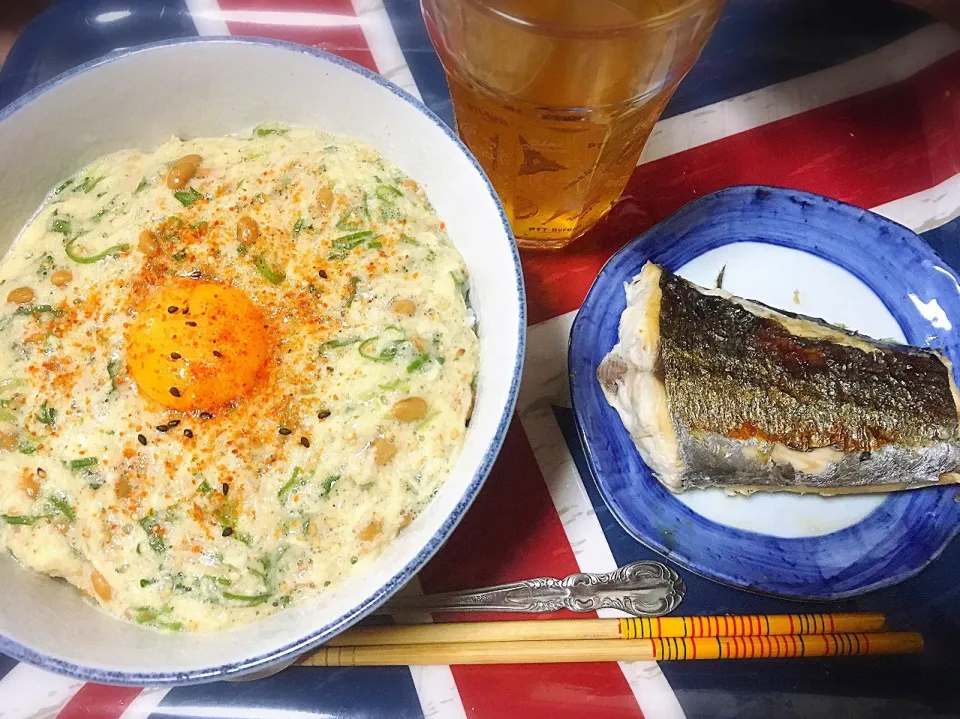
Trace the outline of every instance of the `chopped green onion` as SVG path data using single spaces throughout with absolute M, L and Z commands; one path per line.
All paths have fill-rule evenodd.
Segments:
M 221 586 L 232 586 L 232 581 L 227 578 L 216 578 L 216 583 L 220 585 Z
M 350 221 L 350 218 L 353 213 L 352 209 L 351 211 L 343 215 L 337 223 L 335 227 L 339 230 L 346 230 L 355 229 L 356 223 Z
M 117 388 L 117 384 L 116 380 L 121 368 L 121 364 L 119 360 L 115 359 L 110 359 L 107 364 L 107 370 L 108 376 L 111 382 L 111 391 L 115 391 Z
M 51 425 L 55 423 L 57 415 L 57 411 L 54 407 L 49 407 L 45 401 L 41 406 L 36 416 L 37 420 L 43 424 L 47 425 Z
M 306 223 L 303 217 L 299 217 L 296 221 L 294 225 L 291 233 L 293 238 L 298 237 L 306 228 Z
M 361 341 L 357 338 L 350 338 L 348 339 L 331 340 L 323 343 L 319 347 L 320 356 L 324 354 L 326 350 L 346 347 Z
M 7 378 L 0 381 L 0 392 L 4 392 L 9 389 L 14 389 L 18 387 L 22 386 L 26 384 L 26 380 L 14 378 Z
M 199 199 L 205 196 L 194 188 L 191 187 L 186 190 L 175 191 L 173 194 L 175 199 L 181 203 L 184 207 L 188 207 L 195 203 Z
M 141 180 L 136 189 L 134 194 L 138 194 L 147 187 L 149 183 L 145 177 L 141 179 Z
M 57 219 L 52 222 L 51 227 L 52 231 L 66 235 L 71 234 L 72 228 L 70 220 Z
M 187 252 L 184 250 L 180 250 L 172 255 L 171 257 L 174 261 L 179 262 L 183 261 L 187 256 Z
M 419 353 L 408 365 L 406 369 L 407 373 L 412 373 L 416 371 L 429 361 L 430 357 L 427 353 Z
M 392 203 L 396 197 L 400 197 L 404 194 L 398 189 L 389 185 L 380 185 L 376 188 L 375 195 L 382 201 Z
M 401 347 L 408 340 L 404 339 L 394 340 L 385 345 L 376 355 L 370 348 L 375 346 L 381 336 L 374 336 L 361 343 L 358 349 L 360 355 L 366 359 L 378 362 L 390 362 L 395 359 Z
M 55 316 L 59 316 L 63 314 L 63 311 L 48 304 L 44 304 L 42 305 L 24 305 L 17 308 L 14 313 L 15 316 L 26 316 L 30 315 L 37 317 L 43 314 L 52 314 Z
M 367 249 L 378 249 L 383 247 L 383 243 L 375 239 L 370 241 L 367 245 Z
M 53 256 L 49 254 L 45 254 L 41 260 L 38 267 L 38 275 L 45 278 L 53 268 L 55 264 L 55 261 Z
M 239 541 L 245 545 L 250 546 L 253 540 L 252 536 L 248 533 L 240 533 L 234 532 L 232 536 Z
M 266 593 L 258 595 L 249 595 L 237 594 L 230 592 L 224 591 L 222 595 L 225 599 L 247 602 L 247 606 L 254 606 L 266 602 L 272 595 L 272 593 Z
M 254 134 L 258 137 L 263 137 L 271 135 L 284 135 L 289 132 L 289 128 L 261 126 L 255 127 Z
M 278 499 L 283 502 L 290 493 L 295 491 L 304 485 L 309 480 L 309 475 L 305 475 L 300 467 L 295 467 L 290 478 L 280 489 L 277 494 Z
M 347 299 L 346 298 L 345 305 L 346 307 L 350 307 L 356 298 L 358 286 L 360 281 L 359 277 L 352 276 L 350 280 L 350 287 Z
M 381 390 L 390 391 L 394 390 L 400 387 L 403 382 L 398 378 L 391 382 L 377 385 Z
M 255 262 L 256 266 L 261 275 L 272 284 L 276 285 L 282 283 L 286 277 L 285 271 L 272 269 L 267 262 L 263 253 L 257 256 Z
M 164 552 L 166 548 L 163 538 L 158 532 L 160 522 L 154 514 L 150 514 L 141 519 L 139 523 L 148 536 L 148 542 L 150 546 L 155 552 L 160 553 Z
M 365 239 L 372 238 L 374 234 L 372 231 L 361 231 L 343 236 L 334 241 L 332 246 L 339 249 L 348 250 L 352 250 L 361 244 Z
M 466 282 L 466 278 L 463 278 L 451 270 L 450 275 L 456 287 L 460 289 L 464 286 Z
M 22 441 L 19 445 L 18 449 L 20 453 L 27 455 L 32 455 L 37 451 L 38 447 L 31 443 L 26 441 Z
M 69 460 L 66 464 L 70 470 L 75 471 L 93 466 L 94 466 L 98 463 L 98 459 L 95 457 L 85 457 Z
M 103 176 L 96 178 L 92 178 L 88 176 L 84 178 L 83 182 L 76 189 L 82 190 L 85 194 L 89 194 L 104 178 Z
M 211 492 L 214 488 L 205 480 L 198 486 L 197 492 L 204 494 Z
M 422 421 L 415 425 L 414 430 L 418 431 L 424 427 L 428 424 L 440 414 L 440 411 L 435 411 L 428 414 Z
M 99 253 L 89 256 L 78 255 L 73 249 L 73 245 L 78 237 L 74 237 L 66 243 L 65 250 L 68 257 L 75 262 L 82 264 L 93 264 L 109 256 L 113 256 L 129 249 L 129 245 L 125 243 L 118 244 L 108 248 Z
M 157 608 L 143 606 L 139 607 L 135 607 L 133 611 L 138 612 L 134 618 L 137 623 L 143 624 L 152 622 L 157 619 L 160 615 L 170 613 L 173 609 L 168 606 Z
M 329 475 L 324 481 L 322 485 L 320 496 L 325 497 L 329 495 L 341 478 L 341 475 L 337 474 L 338 475 Z
M 180 622 L 167 622 L 158 620 L 155 623 L 157 627 L 171 631 L 179 632 L 184 630 L 184 625 Z
M 74 183 L 74 179 L 70 178 L 65 181 L 55 189 L 54 194 L 59 195 L 71 185 Z
M 51 506 L 66 517 L 69 521 L 73 522 L 76 517 L 75 512 L 70 504 L 65 497 L 53 495 L 48 500 Z
M 406 235 L 401 235 L 401 241 L 407 244 L 416 245 L 421 244 L 416 240 Z
M 238 255 L 245 255 L 247 251 L 247 247 L 243 244 L 239 244 L 236 249 Z
M 156 581 L 157 580 L 147 579 L 141 579 L 139 583 L 142 589 L 143 588 L 144 588 L 155 583 Z
M 45 515 L 14 515 L 0 514 L 0 519 L 11 525 L 19 525 L 32 526 L 37 522 L 44 519 L 48 519 L 49 517 Z

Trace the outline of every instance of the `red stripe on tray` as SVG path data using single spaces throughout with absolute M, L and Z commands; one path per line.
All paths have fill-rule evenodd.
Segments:
M 476 502 L 441 551 L 418 575 L 425 593 L 431 593 L 491 585 L 542 576 L 561 577 L 580 571 L 527 439 L 518 421 L 513 421 L 500 456 Z M 643 716 L 618 665 L 614 663 L 492 666 L 455 666 L 451 669 L 468 716 L 502 718 L 542 716 L 554 719 L 636 719 Z M 443 616 L 439 619 L 466 621 L 508 617 L 512 619 L 543 618 L 541 615 L 463 613 Z M 550 616 L 573 616 L 569 611 Z
M 620 203 L 592 232 L 561 253 L 522 253 L 531 325 L 578 308 L 604 262 L 628 241 L 694 199 L 725 187 L 740 184 L 764 184 L 784 186 L 825 194 L 862 207 L 873 207 L 929 188 L 960 172 L 960 146 L 955 140 L 960 121 L 960 53 L 955 53 L 901 82 L 780 120 L 637 167 Z
M 119 719 L 130 704 L 143 690 L 139 687 L 123 687 L 102 685 L 93 683 L 86 683 L 80 689 L 56 715 L 57 719 Z
M 374 71 L 378 70 L 361 27 L 357 22 L 356 14 L 351 0 L 219 0 L 218 4 L 223 11 L 248 11 L 282 13 L 305 13 L 316 17 L 316 25 L 305 24 L 289 25 L 273 22 L 269 24 L 257 23 L 254 16 L 250 22 L 229 21 L 227 25 L 232 35 L 247 35 L 289 41 L 320 48 L 362 65 Z M 309 92 L 310 88 L 304 88 L 304 92 Z

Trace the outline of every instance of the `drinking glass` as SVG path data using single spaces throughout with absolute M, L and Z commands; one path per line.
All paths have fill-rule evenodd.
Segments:
M 724 0 L 420 0 L 428 30 L 447 74 L 458 131 L 487 173 L 501 198 L 520 248 L 553 249 L 565 247 L 591 227 L 610 209 L 624 189 L 653 127 L 677 85 L 699 55 L 719 16 Z

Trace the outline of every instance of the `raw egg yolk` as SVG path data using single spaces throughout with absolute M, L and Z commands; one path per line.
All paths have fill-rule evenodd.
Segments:
M 259 383 L 270 354 L 269 332 L 264 314 L 243 291 L 220 283 L 180 278 L 161 288 L 143 303 L 127 337 L 127 368 L 142 394 L 171 409 L 180 411 L 213 410 L 247 394 Z

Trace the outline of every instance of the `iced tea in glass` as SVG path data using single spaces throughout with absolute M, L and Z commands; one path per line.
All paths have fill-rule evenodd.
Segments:
M 697 58 L 717 20 L 724 0 L 421 0 L 428 29 L 446 71 L 458 130 L 489 176 L 504 205 L 519 245 L 523 248 L 562 248 L 584 233 L 606 213 L 622 193 L 652 129 L 681 78 Z

